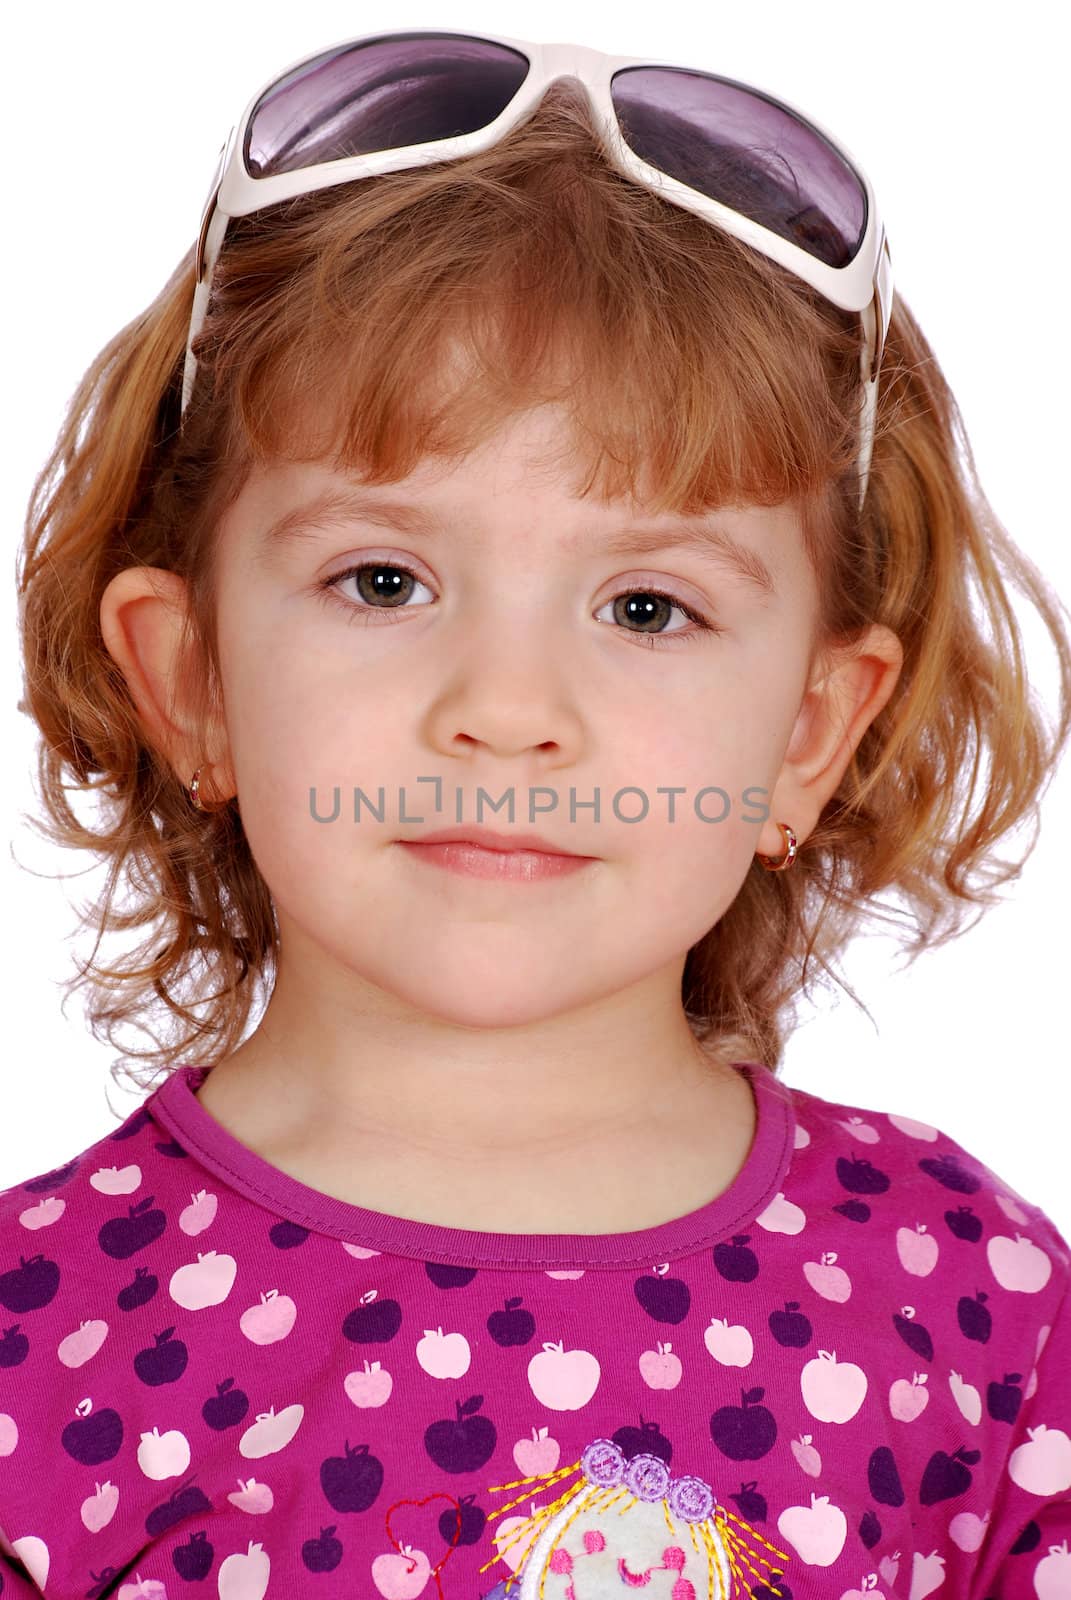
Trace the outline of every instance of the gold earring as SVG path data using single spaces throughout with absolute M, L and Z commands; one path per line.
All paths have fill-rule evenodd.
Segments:
M 785 843 L 785 851 L 783 855 L 777 858 L 759 854 L 758 859 L 764 868 L 769 871 L 781 871 L 789 867 L 795 860 L 798 853 L 797 837 L 791 827 L 785 823 L 777 823 Z

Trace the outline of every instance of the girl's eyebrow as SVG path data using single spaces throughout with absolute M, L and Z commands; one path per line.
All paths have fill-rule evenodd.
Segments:
M 415 502 L 397 500 L 358 488 L 332 488 L 287 511 L 268 526 L 261 538 L 262 553 L 274 553 L 285 545 L 314 537 L 318 532 L 359 520 L 412 535 L 431 536 L 439 530 L 442 521 L 428 506 Z M 735 572 L 756 590 L 764 603 L 777 594 L 772 572 L 757 552 L 733 538 L 725 528 L 709 523 L 699 526 L 683 522 L 666 529 L 632 527 L 593 540 L 599 550 L 615 555 L 646 554 L 683 549 L 717 567 Z

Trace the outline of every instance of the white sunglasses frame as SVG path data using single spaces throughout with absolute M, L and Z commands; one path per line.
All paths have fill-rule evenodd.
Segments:
M 466 30 L 426 29 L 382 31 L 343 40 L 309 52 L 266 81 L 254 94 L 222 147 L 204 208 L 196 250 L 196 280 L 184 361 L 181 412 L 186 413 L 198 367 L 191 346 L 205 319 L 214 269 L 228 221 L 290 198 L 365 177 L 437 163 L 485 151 L 533 114 L 549 88 L 560 78 L 574 78 L 584 87 L 614 163 L 626 176 L 700 216 L 779 263 L 843 310 L 860 312 L 864 336 L 860 366 L 862 385 L 859 452 L 860 510 L 865 500 L 872 450 L 880 364 L 892 310 L 894 292 L 890 252 L 872 184 L 849 150 L 816 120 L 781 97 L 754 84 L 726 78 L 720 80 L 777 103 L 819 133 L 849 164 L 866 190 L 867 223 L 858 251 L 846 267 L 831 267 L 789 241 L 645 162 L 624 142 L 609 91 L 614 74 L 626 67 L 665 67 L 695 75 L 721 77 L 681 63 L 607 54 L 578 44 L 532 41 Z M 243 154 L 248 123 L 261 97 L 284 77 L 324 55 L 371 42 L 429 37 L 478 40 L 504 46 L 528 56 L 530 71 L 501 114 L 484 127 L 464 135 L 340 159 L 258 179 L 247 173 Z

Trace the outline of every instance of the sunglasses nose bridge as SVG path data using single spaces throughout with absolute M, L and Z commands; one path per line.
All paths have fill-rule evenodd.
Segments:
M 608 64 L 611 59 L 606 53 L 590 47 L 566 42 L 541 43 L 538 47 L 538 64 L 546 78 L 548 89 L 560 81 L 569 81 L 583 92 L 594 110 L 594 95 L 597 88 L 606 85 L 609 79 Z

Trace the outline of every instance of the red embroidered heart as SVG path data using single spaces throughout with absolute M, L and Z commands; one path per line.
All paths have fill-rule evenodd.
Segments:
M 397 1551 L 401 1554 L 401 1543 L 392 1532 L 391 1519 L 394 1512 L 406 1507 L 421 1508 L 436 1500 L 444 1500 L 460 1514 L 460 1507 L 457 1501 L 444 1492 L 436 1492 L 420 1500 L 404 1499 L 395 1502 L 386 1512 L 386 1525 L 388 1537 Z M 441 1539 L 437 1518 L 434 1527 L 434 1537 L 428 1532 L 407 1535 L 404 1541 L 412 1547 L 424 1550 L 425 1554 Z M 437 1566 L 431 1568 L 431 1576 L 437 1576 L 457 1546 L 448 1544 L 442 1559 Z M 450 1519 L 450 1537 L 458 1525 L 454 1519 Z

